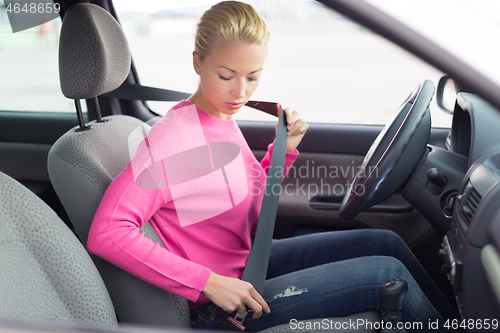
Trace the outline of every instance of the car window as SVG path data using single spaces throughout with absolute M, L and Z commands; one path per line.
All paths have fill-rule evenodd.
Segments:
M 302 0 L 267 0 L 263 1 L 249 1 L 264 17 L 272 34 L 268 54 L 260 85 L 251 99 L 278 102 L 298 110 L 305 121 L 324 123 L 365 124 L 384 124 L 389 121 L 400 105 L 418 83 L 427 78 L 436 84 L 443 74 L 411 54 L 367 29 L 337 14 L 317 2 Z M 192 66 L 192 52 L 194 48 L 194 34 L 198 17 L 216 1 L 194 1 L 192 8 L 185 4 L 169 4 L 145 0 L 149 6 L 135 6 L 124 0 L 115 2 L 115 8 L 128 39 L 141 84 L 192 93 L 197 89 L 198 80 Z M 433 127 L 451 127 L 451 115 L 443 112 L 433 103 L 431 107 Z M 250 109 L 239 111 L 235 118 L 241 120 L 267 120 L 271 117 Z M 163 115 L 173 103 L 147 102 L 151 109 Z
M 58 70 L 58 38 L 61 25 L 60 17 L 36 27 L 19 32 L 13 33 L 6 13 L 6 9 L 0 1 L 0 111 L 31 111 L 54 112 L 76 112 L 73 100 L 64 97 L 60 88 Z M 86 111 L 86 104 L 81 102 L 83 111 Z

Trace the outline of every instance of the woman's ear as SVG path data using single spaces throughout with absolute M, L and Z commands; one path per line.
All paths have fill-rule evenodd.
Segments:
M 199 76 L 200 74 L 201 60 L 197 52 L 195 51 L 193 51 L 193 66 L 195 71 Z

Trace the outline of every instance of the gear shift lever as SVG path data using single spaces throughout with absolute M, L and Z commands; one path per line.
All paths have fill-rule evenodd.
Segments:
M 392 329 L 385 328 L 382 333 L 390 332 L 394 332 L 398 331 L 397 327 L 397 323 L 401 318 L 404 300 L 408 287 L 407 283 L 401 279 L 391 279 L 383 284 L 380 290 L 382 301 L 383 312 L 382 313 L 383 319 L 386 323 L 391 322 L 392 325 L 387 325 L 392 327 Z

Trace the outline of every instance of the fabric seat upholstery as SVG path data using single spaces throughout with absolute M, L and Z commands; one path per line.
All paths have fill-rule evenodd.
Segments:
M 38 197 L 18 182 L 4 174 L 0 173 L 0 235 L 0 317 L 4 319 L 21 320 L 51 321 L 99 326 L 117 326 L 117 320 L 111 300 L 102 279 L 84 247 L 62 220 Z

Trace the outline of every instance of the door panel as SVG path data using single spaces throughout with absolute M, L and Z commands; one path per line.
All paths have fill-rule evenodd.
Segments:
M 53 144 L 61 135 L 74 126 L 78 124 L 77 120 L 76 113 L 49 112 L 36 112 L 0 111 L 0 142 L 12 142 L 35 143 Z M 84 115 L 85 121 L 88 121 L 87 114 Z
M 410 245 L 415 244 L 428 233 L 432 231 L 430 224 L 414 209 L 404 212 L 397 213 L 383 212 L 361 212 L 354 221 L 343 221 L 339 218 L 338 210 L 315 209 L 311 207 L 310 200 L 319 195 L 332 195 L 342 197 L 346 192 L 349 184 L 352 180 L 357 169 L 363 160 L 363 156 L 357 155 L 318 153 L 301 152 L 287 176 L 284 180 L 280 197 L 275 238 L 289 237 L 303 233 L 362 228 L 376 228 L 393 230 L 397 233 Z M 264 156 L 265 150 L 253 151 L 259 160 Z
M 0 171 L 12 177 L 28 188 L 43 200 L 71 227 L 69 220 L 50 182 L 47 167 L 47 159 L 49 150 L 58 137 L 77 124 L 76 114 L 65 113 L 25 112 L 0 112 Z

